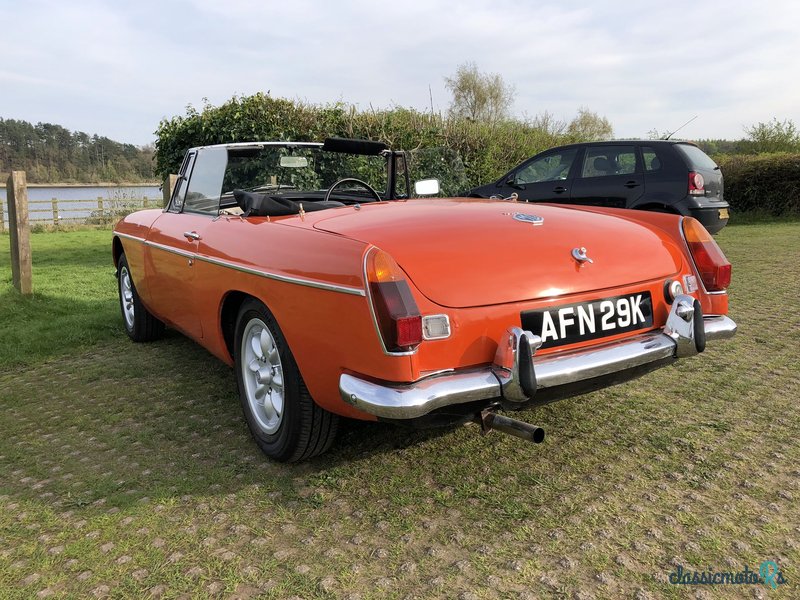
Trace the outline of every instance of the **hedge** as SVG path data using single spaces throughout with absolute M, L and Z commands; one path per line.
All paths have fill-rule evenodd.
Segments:
M 714 157 L 724 176 L 724 197 L 730 203 L 733 213 L 762 213 L 777 216 L 800 214 L 800 154 L 764 154 L 762 155 L 728 155 Z
M 491 124 L 451 118 L 404 108 L 362 111 L 345 104 L 313 105 L 258 93 L 251 96 L 235 97 L 220 106 L 206 105 L 199 111 L 189 106 L 185 115 L 163 120 L 158 127 L 155 156 L 156 174 L 162 177 L 177 172 L 186 150 L 191 147 L 221 143 L 274 140 L 297 141 L 321 141 L 330 135 L 385 141 L 393 148 L 409 150 L 412 178 L 435 177 L 440 178 L 443 193 L 456 196 L 473 187 L 493 181 L 521 161 L 550 147 L 585 140 L 578 134 L 570 134 L 565 127 L 510 121 Z M 800 154 L 771 154 L 767 155 L 715 155 L 725 177 L 725 197 L 730 203 L 734 213 L 753 212 L 777 215 L 800 214 Z
M 556 145 L 582 141 L 578 135 L 565 133 L 564 128 L 543 126 L 516 121 L 501 122 L 492 124 L 451 118 L 404 108 L 360 111 L 351 106 L 339 104 L 321 106 L 272 97 L 259 93 L 251 96 L 235 97 L 218 107 L 207 105 L 200 111 L 189 106 L 185 115 L 163 120 L 158 127 L 155 157 L 157 175 L 162 177 L 177 172 L 186 149 L 195 146 L 222 143 L 271 140 L 288 141 L 321 141 L 330 135 L 384 141 L 394 148 L 410 151 L 412 176 L 416 172 L 417 178 L 434 176 L 442 180 L 443 192 L 456 195 L 474 186 L 495 180 L 509 169 L 529 156 Z

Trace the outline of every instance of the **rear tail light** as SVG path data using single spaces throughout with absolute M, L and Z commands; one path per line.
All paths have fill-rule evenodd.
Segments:
M 689 172 L 688 187 L 688 193 L 691 195 L 705 195 L 704 183 L 704 179 L 701 173 L 694 172 Z
M 389 352 L 401 352 L 413 350 L 423 340 L 422 321 L 420 313 L 412 294 L 404 273 L 389 254 L 373 247 L 366 258 L 366 275 L 374 317 L 385 348 Z
M 731 266 L 720 248 L 700 222 L 691 217 L 685 217 L 682 221 L 684 235 L 698 271 L 707 291 L 723 291 L 731 284 Z

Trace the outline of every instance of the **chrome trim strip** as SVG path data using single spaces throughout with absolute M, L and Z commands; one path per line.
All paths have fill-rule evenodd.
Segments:
M 439 374 L 408 384 L 369 381 L 350 374 L 341 374 L 339 386 L 343 401 L 367 413 L 380 417 L 395 419 L 409 419 L 422 416 L 438 408 L 476 401 L 501 398 L 501 379 L 493 371 L 495 364 L 485 367 Z M 676 360 L 677 343 L 672 337 L 660 331 L 651 331 L 644 334 L 592 348 L 534 358 L 533 363 L 538 388 L 552 388 L 622 371 L 654 362 Z M 723 316 L 704 317 L 704 326 L 707 340 L 731 338 L 736 333 L 736 325 L 730 318 Z
M 123 233 L 115 232 L 114 235 L 142 243 L 147 246 L 159 249 L 182 257 L 201 261 L 242 272 L 278 281 L 331 291 L 365 297 L 366 293 L 364 289 L 310 280 L 272 273 L 237 264 L 231 262 L 177 249 L 166 245 Z
M 283 147 L 314 147 L 321 148 L 324 144 L 320 142 L 288 142 L 268 141 L 254 142 L 247 142 L 215 144 L 190 148 L 189 151 L 193 151 L 210 148 L 230 148 L 234 149 L 251 148 L 261 148 L 270 146 Z
M 145 243 L 145 239 L 140 237 L 127 234 L 119 232 L 114 232 L 114 235 L 118 236 L 122 238 L 128 239 L 142 243 Z
M 181 250 L 167 245 L 147 240 L 143 243 L 147 246 L 162 250 L 185 258 L 191 259 L 196 257 L 195 253 Z
M 363 297 L 367 295 L 363 289 L 333 284 L 272 273 L 203 255 L 198 254 L 193 256 L 197 260 L 238 271 L 278 281 L 331 291 L 349 294 Z

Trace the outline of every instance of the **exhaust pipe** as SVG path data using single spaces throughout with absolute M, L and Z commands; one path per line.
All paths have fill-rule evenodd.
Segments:
M 481 426 L 481 431 L 483 435 L 487 434 L 493 429 L 519 438 L 537 444 L 543 442 L 545 435 L 544 429 L 538 426 L 514 419 L 498 414 L 492 410 L 485 410 L 476 415 L 476 420 Z

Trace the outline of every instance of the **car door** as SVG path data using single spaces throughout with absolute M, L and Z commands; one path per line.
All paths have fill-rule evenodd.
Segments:
M 148 256 L 145 269 L 150 283 L 150 298 L 155 312 L 171 325 L 193 338 L 200 339 L 203 335 L 198 302 L 196 298 L 194 266 L 204 232 L 218 216 L 222 178 L 227 160 L 227 151 L 223 148 L 206 148 L 188 156 L 180 179 L 167 210 L 158 217 L 151 227 L 146 243 Z
M 570 197 L 570 190 L 578 158 L 582 151 L 580 147 L 555 149 L 539 155 L 524 163 L 510 173 L 505 179 L 498 182 L 498 196 L 508 197 L 513 193 L 517 193 L 520 199 L 535 202 L 568 202 Z
M 576 204 L 604 206 L 622 208 L 630 207 L 632 203 L 644 193 L 644 179 L 639 157 L 635 145 L 610 145 L 587 146 L 579 172 L 572 184 L 571 203 Z

